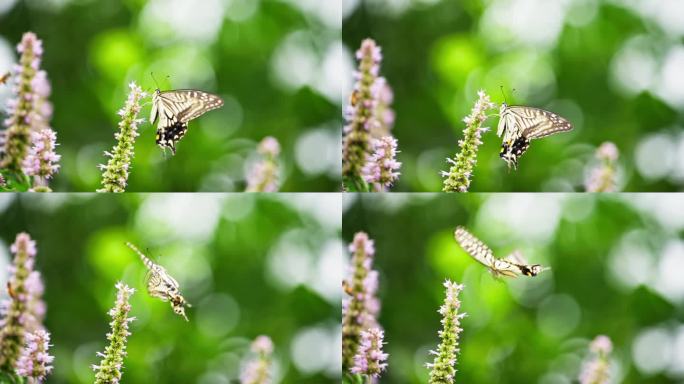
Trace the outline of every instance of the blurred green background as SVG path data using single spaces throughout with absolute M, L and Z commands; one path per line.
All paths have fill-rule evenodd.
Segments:
M 385 352 L 389 353 L 388 368 L 380 383 L 426 383 L 428 372 L 425 363 L 433 360 L 428 351 L 437 348 L 440 317 L 437 311 L 444 299 L 443 281 L 449 279 L 464 284 L 461 309 L 468 316 L 463 319 L 455 383 L 537 383 L 544 384 L 575 383 L 590 340 L 601 333 L 609 336 L 614 344 L 611 383 L 680 383 L 684 377 L 684 257 L 684 196 L 652 194 L 612 196 L 549 194 L 477 194 L 458 196 L 439 194 L 393 194 L 384 196 L 344 197 L 343 239 L 348 244 L 356 231 L 366 231 L 375 242 L 375 267 L 379 272 L 380 324 L 385 330 Z M 529 261 L 552 267 L 536 277 L 496 281 L 487 270 L 460 249 L 452 238 L 456 225 L 463 225 L 491 247 L 499 258 L 519 248 Z
M 244 191 L 244 175 L 253 162 L 256 143 L 267 135 L 280 140 L 282 151 L 283 191 L 328 191 L 340 189 L 340 137 L 341 71 L 335 70 L 341 57 L 339 5 L 334 2 L 315 4 L 294 0 L 208 0 L 199 2 L 186 0 L 104 0 L 7 0 L 0 3 L 0 72 L 4 73 L 16 60 L 15 46 L 25 31 L 34 31 L 44 44 L 43 66 L 54 88 L 51 98 L 55 109 L 52 125 L 57 133 L 62 168 L 51 185 L 55 191 L 93 191 L 99 187 L 100 177 L 97 165 L 106 161 L 103 152 L 113 146 L 118 111 L 125 102 L 129 82 L 135 81 L 151 93 L 156 87 L 150 73 L 154 73 L 161 89 L 197 88 L 222 95 L 226 105 L 190 123 L 188 133 L 179 144 L 177 156 L 164 155 L 155 144 L 155 128 L 146 122 L 141 126 L 128 191 Z M 9 95 L 9 87 L 0 87 L 0 103 Z M 141 117 L 148 119 L 149 105 L 141 111 Z
M 42 197 L 4 194 L 0 199 L 0 285 L 5 286 L 10 245 L 18 232 L 27 231 L 37 243 L 36 267 L 43 275 L 46 288 L 45 299 L 48 307 L 45 325 L 51 335 L 55 369 L 47 383 L 92 383 L 95 377 L 89 365 L 100 362 L 95 352 L 104 350 L 110 317 L 106 314 L 115 302 L 115 283 L 120 280 L 137 290 L 131 301 L 131 313 L 136 319 L 131 325 L 123 378 L 125 383 L 233 383 L 239 374 L 241 359 L 247 354 L 250 341 L 264 333 L 272 338 L 275 346 L 275 382 L 294 383 L 334 383 L 340 380 L 340 289 L 342 257 L 340 237 L 340 202 L 337 196 L 289 195 L 285 197 L 246 194 L 240 195 L 195 194 L 191 195 L 128 194 L 124 196 L 58 194 Z M 180 282 L 182 294 L 194 306 L 188 310 L 189 323 L 174 314 L 169 304 L 148 296 L 145 289 L 145 268 L 137 256 L 123 244 L 132 241 Z
M 454 156 L 464 126 L 462 120 L 472 108 L 478 89 L 483 89 L 499 104 L 505 101 L 499 87 L 504 87 L 509 104 L 520 104 L 548 109 L 570 119 L 575 131 L 535 141 L 521 160 L 519 170 L 509 172 L 499 155 L 501 140 L 494 135 L 498 117 L 491 117 L 486 124 L 495 130 L 484 135 L 470 191 L 561 191 L 584 190 L 583 182 L 594 161 L 594 151 L 604 141 L 613 141 L 620 150 L 620 189 L 631 191 L 661 191 L 682 190 L 684 186 L 684 71 L 684 3 L 675 0 L 633 1 L 589 0 L 548 1 L 540 0 L 344 0 L 343 40 L 349 52 L 347 61 L 351 72 L 352 55 L 365 37 L 373 38 L 382 47 L 383 59 L 380 72 L 394 89 L 396 118 L 394 133 L 399 143 L 402 175 L 394 191 L 439 191 L 443 182 L 438 171 L 449 170 L 445 158 Z M 348 74 L 347 86 L 349 96 L 352 78 Z

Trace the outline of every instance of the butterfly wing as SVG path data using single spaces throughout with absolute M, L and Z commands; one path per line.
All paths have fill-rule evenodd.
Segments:
M 515 250 L 510 254 L 505 257 L 504 260 L 508 261 L 515 264 L 525 265 L 528 264 L 522 253 L 518 250 Z
M 502 138 L 503 142 L 512 142 L 518 138 L 522 135 L 522 131 L 520 129 L 520 124 L 518 123 L 518 119 L 515 113 L 512 108 L 503 103 L 500 109 L 500 113 L 499 114 L 500 118 L 499 123 L 497 129 L 497 136 Z
M 545 137 L 553 134 L 572 130 L 572 124 L 564 118 L 552 112 L 537 108 L 522 106 L 512 106 L 507 108 L 515 118 L 517 126 L 523 136 L 530 140 Z
M 455 232 L 455 237 L 460 246 L 472 257 L 487 267 L 495 277 L 503 276 L 515 278 L 520 274 L 520 269 L 514 264 L 507 260 L 504 260 L 494 257 L 492 250 L 464 228 L 459 226 Z
M 167 287 L 164 283 L 164 278 L 156 271 L 151 270 L 147 278 L 147 290 L 149 295 L 160 299 L 163 301 L 169 301 L 169 296 Z
M 517 168 L 518 161 L 519 157 L 523 155 L 529 147 L 531 140 L 548 136 L 560 132 L 572 130 L 572 125 L 565 119 L 554 113 L 542 109 L 523 106 L 509 106 L 503 104 L 500 111 L 500 120 L 497 135 L 503 136 L 502 147 L 500 153 L 500 157 L 506 161 L 509 167 Z
M 213 94 L 197 90 L 173 90 L 169 91 L 160 92 L 159 97 L 163 102 L 164 106 L 172 111 L 177 121 L 186 123 L 202 115 L 207 112 L 221 107 L 224 103 L 222 99 L 218 96 Z
M 170 91 L 157 91 L 153 98 L 153 104 L 150 119 L 152 123 L 158 119 L 156 143 L 163 148 L 169 147 L 175 154 L 175 144 L 184 137 L 188 127 L 187 123 L 211 110 L 221 107 L 224 102 L 220 97 L 206 92 L 195 90 L 172 90 Z
M 493 267 L 494 260 L 496 260 L 491 249 L 464 228 L 464 227 L 458 226 L 455 231 L 454 236 L 457 242 L 466 253 L 479 262 L 489 268 Z

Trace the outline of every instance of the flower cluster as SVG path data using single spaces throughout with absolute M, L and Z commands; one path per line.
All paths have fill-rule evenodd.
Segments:
M 383 352 L 382 348 L 383 344 L 384 332 L 378 328 L 371 328 L 366 331 L 361 331 L 361 341 L 357 353 L 354 357 L 354 366 L 349 370 L 353 373 L 366 375 L 377 378 L 384 371 L 387 366 L 386 361 L 389 355 Z
M 449 172 L 442 171 L 441 174 L 445 179 L 443 183 L 443 191 L 448 192 L 467 192 L 470 186 L 470 181 L 477 158 L 478 147 L 482 144 L 482 136 L 489 128 L 482 126 L 487 118 L 487 111 L 497 106 L 490 99 L 483 89 L 478 92 L 478 98 L 470 114 L 463 119 L 466 126 L 463 132 L 465 137 L 458 142 L 461 151 L 452 159 L 447 157 L 447 162 L 451 164 Z
M 16 373 L 21 376 L 29 378 L 31 383 L 40 383 L 50 374 L 53 368 L 51 364 L 55 358 L 48 354 L 50 337 L 48 332 L 41 329 L 31 333 L 26 333 L 26 344 L 16 364 Z
M 96 371 L 95 380 L 95 384 L 119 384 L 122 375 L 123 361 L 126 352 L 126 347 L 127 337 L 131 335 L 127 326 L 136 318 L 128 317 L 131 307 L 129 303 L 130 296 L 134 293 L 134 289 L 130 288 L 119 281 L 115 286 L 117 290 L 117 298 L 114 307 L 108 312 L 112 319 L 110 323 L 111 331 L 106 335 L 110 343 L 105 349 L 104 353 L 96 353 L 102 359 L 99 365 L 92 365 L 92 369 Z
M 56 141 L 56 133 L 52 130 L 48 128 L 41 129 L 43 130 L 31 132 L 31 137 L 32 145 L 22 164 L 24 173 L 29 176 L 34 176 L 36 180 L 34 184 L 34 190 L 39 191 L 41 186 L 45 191 L 50 191 L 47 187 L 47 182 L 59 168 L 58 162 L 61 156 L 55 153 Z
M 385 78 L 379 76 L 382 57 L 380 47 L 371 39 L 365 39 L 356 53 L 356 57 L 359 62 L 358 71 L 354 72 L 355 83 L 351 98 L 350 103 L 345 109 L 345 117 L 346 123 L 343 133 L 343 175 L 345 182 L 345 188 L 348 190 L 352 188 L 359 191 L 369 190 L 367 183 L 368 170 L 377 165 L 376 150 L 378 146 L 392 143 L 396 154 L 396 139 L 391 136 L 390 132 L 395 120 L 395 114 L 391 107 L 393 99 L 393 93 Z M 401 163 L 395 162 L 392 156 L 392 165 L 396 167 L 392 169 L 387 168 L 383 170 L 393 175 L 392 183 L 399 175 L 397 171 Z M 372 183 L 376 186 L 383 186 L 380 191 L 390 184 Z M 374 144 L 374 140 L 383 140 L 383 144 Z
M 609 356 L 612 350 L 612 342 L 607 336 L 599 335 L 591 342 L 589 347 L 592 357 L 584 365 L 579 377 L 580 384 L 607 384 L 610 379 L 610 361 Z
M 347 296 L 343 301 L 343 318 L 342 327 L 343 337 L 342 344 L 343 366 L 344 370 L 348 370 L 355 365 L 354 358 L 358 351 L 360 345 L 362 332 L 372 328 L 380 328 L 376 320 L 380 310 L 380 302 L 376 295 L 378 284 L 378 272 L 372 269 L 372 264 L 375 251 L 373 242 L 365 232 L 357 232 L 348 250 L 352 253 L 351 266 L 348 279 L 343 282 Z
M 438 334 L 441 340 L 437 350 L 429 352 L 435 356 L 433 363 L 427 363 L 426 366 L 430 369 L 429 384 L 453 384 L 456 371 L 455 366 L 457 359 L 457 355 L 459 348 L 458 338 L 461 331 L 460 322 L 466 313 L 459 313 L 461 303 L 458 296 L 464 286 L 447 280 L 444 284 L 446 291 L 446 297 L 443 305 L 440 307 L 439 312 L 442 316 L 442 329 Z
M 587 192 L 615 192 L 617 187 L 616 163 L 619 156 L 618 150 L 615 144 L 611 142 L 603 142 L 597 150 L 595 156 L 601 164 L 592 169 L 589 173 L 585 181 L 585 187 Z
M 36 146 L 42 143 L 36 143 L 36 137 L 31 133 L 41 133 L 46 137 L 55 137 L 50 127 L 49 123 L 53 110 L 52 105 L 48 100 L 51 90 L 46 72 L 40 69 L 41 60 L 43 52 L 42 41 L 38 39 L 34 33 L 26 32 L 17 47 L 20 57 L 20 63 L 13 68 L 14 83 L 13 90 L 15 97 L 8 101 L 7 112 L 9 116 L 3 123 L 6 127 L 5 148 L 0 166 L 15 171 L 26 170 L 28 164 L 24 161 L 28 154 L 35 158 L 36 154 L 41 152 L 40 148 L 29 149 L 31 145 Z M 56 166 L 52 163 L 58 161 L 59 157 L 54 154 L 54 139 L 51 143 L 50 168 L 44 167 L 41 172 L 49 172 L 50 177 L 54 172 Z M 33 173 L 29 175 L 43 178 L 39 186 L 45 186 L 46 176 Z M 36 166 L 28 169 L 36 170 Z M 28 165 L 34 165 L 29 160 Z
M 253 166 L 249 171 L 247 175 L 247 192 L 277 192 L 279 187 L 279 166 L 277 158 L 280 152 L 280 145 L 276 138 L 268 136 L 263 139 L 259 144 L 257 150 L 262 159 Z
M 397 142 L 395 138 L 391 136 L 387 136 L 374 140 L 373 145 L 373 153 L 368 159 L 362 171 L 363 177 L 366 182 L 371 185 L 375 191 L 383 191 L 390 187 L 398 178 L 400 173 L 396 171 L 400 168 L 401 164 L 395 160 L 397 149 Z
M 134 143 L 137 136 L 139 136 L 137 129 L 142 120 L 138 118 L 141 107 L 141 100 L 148 95 L 134 82 L 130 82 L 129 87 L 130 91 L 124 107 L 118 111 L 121 120 L 118 125 L 119 130 L 115 135 L 117 143 L 113 148 L 111 152 L 105 152 L 105 156 L 110 157 L 106 165 L 100 164 L 99 167 L 103 171 L 101 183 L 103 187 L 97 192 L 124 192 L 127 185 L 132 158 L 134 157 Z
M 43 286 L 39 272 L 33 270 L 37 251 L 36 244 L 27 233 L 19 233 L 10 249 L 14 256 L 13 263 L 9 268 L 10 275 L 7 286 L 10 297 L 2 302 L 2 319 L 0 323 L 0 368 L 14 371 L 21 351 L 25 347 L 27 333 L 43 329 L 42 321 L 45 313 L 45 305 L 42 300 Z
M 271 384 L 271 356 L 273 352 L 273 343 L 268 336 L 260 335 L 251 343 L 251 352 L 256 355 L 256 358 L 248 360 L 244 365 L 240 377 L 240 382 L 243 384 Z
M 375 99 L 374 116 L 376 118 L 376 122 L 370 128 L 371 137 L 378 139 L 386 136 L 390 136 L 395 120 L 395 112 L 391 107 L 394 97 L 394 93 L 384 77 L 378 77 L 374 84 L 373 93 L 376 97 Z

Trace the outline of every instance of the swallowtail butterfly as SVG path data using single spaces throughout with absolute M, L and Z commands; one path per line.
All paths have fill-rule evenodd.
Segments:
M 156 139 L 156 143 L 163 149 L 168 147 L 175 154 L 176 148 L 176 144 L 185 134 L 188 128 L 188 122 L 198 117 L 211 110 L 219 108 L 225 103 L 219 96 L 197 90 L 179 90 L 161 91 L 157 88 L 153 96 L 150 123 L 153 124 L 158 120 Z
M 454 235 L 457 242 L 461 247 L 465 251 L 473 258 L 488 268 L 495 277 L 505 276 L 514 278 L 520 275 L 531 276 L 535 276 L 541 272 L 549 268 L 536 264 L 531 265 L 526 262 L 520 252 L 516 251 L 509 255 L 503 259 L 496 258 L 490 248 L 464 228 L 460 226 L 456 228 Z
M 187 321 L 189 321 L 185 313 L 185 306 L 192 307 L 180 293 L 178 282 L 161 266 L 153 262 L 148 258 L 131 243 L 127 241 L 126 245 L 138 254 L 148 270 L 147 279 L 147 290 L 150 296 L 158 298 L 164 301 L 169 301 L 175 313 L 181 316 Z
M 560 132 L 569 131 L 573 128 L 570 122 L 556 114 L 548 111 L 532 107 L 518 106 L 509 106 L 504 102 L 500 108 L 500 118 L 497 130 L 497 136 L 502 137 L 503 141 L 500 156 L 507 164 L 510 169 L 511 166 L 517 168 L 519 158 L 528 148 L 532 139 L 536 139 L 544 137 Z

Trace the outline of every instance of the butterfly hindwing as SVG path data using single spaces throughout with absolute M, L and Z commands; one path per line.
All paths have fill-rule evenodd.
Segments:
M 171 149 L 174 154 L 175 152 L 175 147 L 176 143 L 184 136 L 187 131 L 188 123 L 180 122 L 176 122 L 166 127 L 160 126 L 157 130 L 156 143 L 163 148 L 167 147 Z

